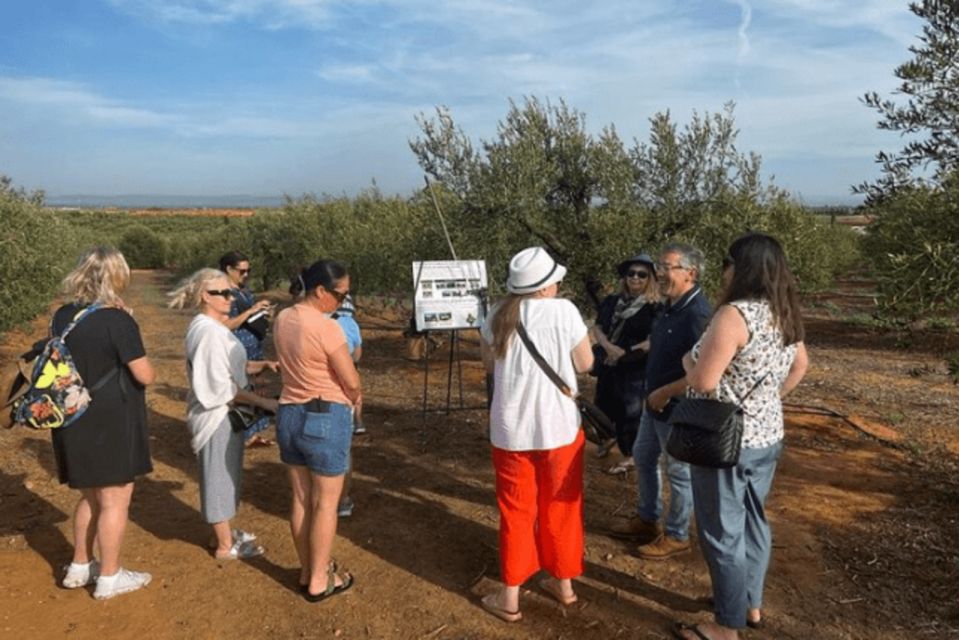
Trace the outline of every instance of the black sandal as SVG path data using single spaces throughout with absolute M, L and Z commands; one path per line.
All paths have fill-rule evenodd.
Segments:
M 346 573 L 344 578 L 340 585 L 336 585 L 336 570 L 337 566 L 335 562 L 331 561 L 328 568 L 328 579 L 326 589 L 321 594 L 311 594 L 306 586 L 303 590 L 304 598 L 309 602 L 316 603 L 343 592 L 347 591 L 354 584 L 354 578 L 352 574 Z

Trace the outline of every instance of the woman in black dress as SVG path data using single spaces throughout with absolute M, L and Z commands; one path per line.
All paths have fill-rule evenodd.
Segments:
M 621 291 L 606 297 L 600 305 L 596 322 L 590 331 L 594 342 L 595 363 L 593 371 L 597 378 L 595 402 L 616 424 L 616 443 L 625 460 L 612 470 L 625 470 L 632 461 L 632 448 L 638 429 L 644 395 L 645 365 L 649 347 L 648 337 L 653 321 L 661 310 L 659 289 L 656 285 L 654 260 L 645 253 L 622 261 L 617 268 L 621 281 Z
M 78 588 L 96 582 L 94 598 L 105 599 L 138 589 L 150 583 L 150 574 L 122 569 L 119 559 L 135 477 L 152 471 L 149 449 L 144 388 L 156 379 L 153 368 L 146 356 L 138 326 L 120 296 L 130 282 L 130 270 L 122 254 L 113 248 L 97 247 L 81 257 L 76 268 L 64 279 L 63 288 L 67 303 L 55 312 L 52 331 L 61 333 L 83 309 L 95 304 L 99 307 L 70 331 L 66 341 L 80 375 L 90 385 L 117 370 L 105 385 L 96 392 L 86 412 L 70 425 L 53 431 L 53 445 L 60 482 L 80 491 L 81 495 L 74 514 L 74 555 L 61 584 L 67 588 Z M 99 554 L 99 562 L 94 557 L 95 547 Z

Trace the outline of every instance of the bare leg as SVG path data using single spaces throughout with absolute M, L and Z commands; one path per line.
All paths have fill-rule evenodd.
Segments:
M 287 465 L 288 473 L 293 495 L 290 516 L 290 530 L 301 568 L 299 584 L 306 585 L 310 578 L 310 545 L 309 540 L 310 524 L 312 520 L 312 474 L 306 466 Z
M 500 591 L 496 595 L 496 605 L 501 609 L 508 612 L 519 612 L 519 601 L 520 585 L 510 586 L 505 584 Z
M 312 510 L 313 516 L 309 532 L 310 560 L 310 570 L 309 591 L 313 594 L 319 594 L 327 588 L 327 569 L 331 560 L 332 544 L 335 536 L 337 521 L 337 509 L 344 481 L 344 475 L 330 477 L 312 474 Z
M 234 543 L 229 519 L 211 524 L 216 538 L 216 548 L 214 553 L 217 558 L 228 556 Z
M 96 498 L 96 492 L 92 489 L 81 489 L 81 497 L 75 507 L 73 528 L 74 538 L 74 553 L 72 561 L 77 564 L 85 564 L 94 559 L 94 545 L 96 538 L 96 523 L 99 517 L 99 505 Z
M 132 482 L 128 484 L 95 488 L 96 500 L 100 507 L 97 522 L 97 539 L 100 552 L 101 570 L 101 576 L 113 576 L 120 568 L 120 551 L 128 519 L 128 511 L 134 485 Z

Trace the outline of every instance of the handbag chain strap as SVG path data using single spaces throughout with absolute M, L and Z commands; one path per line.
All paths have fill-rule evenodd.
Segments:
M 578 395 L 573 393 L 571 389 L 552 367 L 549 365 L 531 340 L 521 321 L 517 323 L 516 331 L 525 346 L 534 360 L 551 381 L 558 387 L 563 394 L 571 398 L 576 399 Z
M 758 381 L 754 383 L 746 394 L 741 398 L 734 392 L 731 391 L 738 401 L 740 406 L 743 406 L 745 402 L 748 398 L 759 386 L 769 376 L 770 372 L 767 371 Z

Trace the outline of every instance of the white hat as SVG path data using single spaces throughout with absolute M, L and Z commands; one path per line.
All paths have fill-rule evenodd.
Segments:
M 526 294 L 533 293 L 550 285 L 562 281 L 567 271 L 565 267 L 559 264 L 541 247 L 530 247 L 519 252 L 510 260 L 507 288 L 510 293 L 517 294 Z

